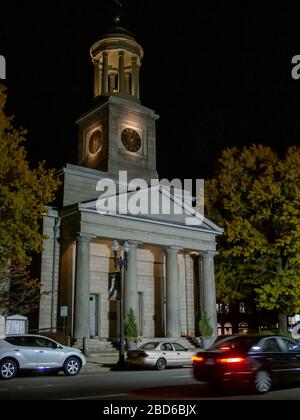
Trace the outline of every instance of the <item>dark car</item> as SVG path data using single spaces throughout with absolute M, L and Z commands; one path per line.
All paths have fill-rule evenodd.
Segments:
M 249 384 L 254 387 L 257 392 L 262 393 L 268 392 L 275 383 L 283 383 L 300 381 L 300 345 L 297 341 L 281 336 L 263 336 L 258 335 L 245 335 L 231 336 L 227 339 L 222 340 L 213 345 L 212 349 L 200 351 L 193 357 L 193 371 L 195 379 L 217 386 L 224 385 L 228 383 L 240 384 L 244 383 Z

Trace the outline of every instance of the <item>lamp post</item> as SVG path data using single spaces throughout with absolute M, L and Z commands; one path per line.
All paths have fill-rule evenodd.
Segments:
M 125 278 L 124 274 L 127 269 L 128 260 L 128 256 L 129 248 L 128 243 L 126 240 L 123 246 L 123 255 L 118 253 L 120 248 L 117 240 L 115 240 L 113 244 L 114 262 L 116 268 L 118 267 L 120 271 L 120 281 L 121 283 L 119 289 L 119 299 L 120 303 L 119 308 L 119 327 L 120 331 L 119 336 L 120 340 L 119 347 L 119 355 L 118 366 L 124 366 L 125 362 L 125 358 L 124 355 L 125 351 L 124 340 L 124 284 L 124 278 Z

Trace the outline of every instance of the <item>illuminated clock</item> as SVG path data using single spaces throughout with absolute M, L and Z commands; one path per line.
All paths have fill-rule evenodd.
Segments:
M 91 134 L 89 141 L 89 146 L 88 144 L 90 154 L 94 155 L 100 151 L 102 147 L 102 132 L 98 129 Z
M 122 131 L 121 138 L 122 143 L 127 150 L 131 152 L 138 152 L 141 148 L 142 143 L 141 140 L 140 136 L 137 131 L 131 128 L 126 128 Z

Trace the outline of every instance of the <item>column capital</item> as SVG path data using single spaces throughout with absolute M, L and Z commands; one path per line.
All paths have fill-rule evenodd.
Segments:
M 177 254 L 181 249 L 182 251 L 182 248 L 177 246 L 169 246 L 171 247 L 167 247 L 166 246 L 165 251 L 170 254 L 175 253 Z
M 218 252 L 216 251 L 202 251 L 200 254 L 201 257 L 204 258 L 214 258 L 217 254 L 218 256 Z
M 106 49 L 105 51 L 102 52 L 103 56 L 108 57 L 109 53 Z
M 89 242 L 93 239 L 96 238 L 92 235 L 83 233 L 80 232 L 76 234 L 75 238 L 77 242 Z
M 129 246 L 129 247 L 133 247 L 135 248 L 144 243 L 140 241 L 130 240 L 128 240 L 127 242 Z

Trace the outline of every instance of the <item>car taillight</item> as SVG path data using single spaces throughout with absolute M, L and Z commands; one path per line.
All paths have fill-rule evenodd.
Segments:
M 217 363 L 221 363 L 225 364 L 230 363 L 232 364 L 237 363 L 242 363 L 246 361 L 246 359 L 242 357 L 230 357 L 228 358 L 217 358 L 216 361 Z
M 196 356 L 192 356 L 192 361 L 197 362 L 203 362 L 204 361 L 204 357 Z
M 143 352 L 139 354 L 139 356 L 145 358 L 149 356 L 149 354 L 145 352 Z

